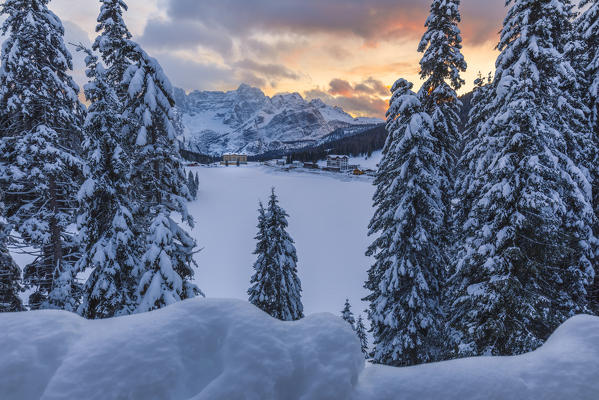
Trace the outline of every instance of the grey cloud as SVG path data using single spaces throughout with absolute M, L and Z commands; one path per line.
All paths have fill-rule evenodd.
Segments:
M 306 45 L 306 41 L 302 38 L 286 39 L 281 39 L 272 43 L 247 36 L 238 36 L 222 27 L 216 26 L 208 26 L 200 21 L 184 19 L 172 19 L 167 20 L 157 19 L 149 20 L 139 41 L 143 45 L 150 49 L 161 50 L 187 49 L 201 47 L 215 51 L 225 59 L 231 59 L 235 56 L 234 52 L 237 48 L 243 57 L 249 57 L 274 59 L 281 53 Z
M 234 39 L 220 28 L 206 25 L 200 21 L 193 21 L 186 19 L 173 19 L 169 20 L 150 20 L 147 25 L 139 42 L 151 51 L 163 54 L 170 64 L 170 71 L 177 69 L 182 76 L 173 78 L 183 82 L 188 89 L 191 82 L 192 76 L 197 76 L 196 70 L 215 78 L 217 82 L 241 82 L 260 87 L 270 86 L 275 87 L 280 79 L 300 79 L 299 75 L 283 65 L 272 63 L 260 63 L 248 57 L 236 61 L 235 47 L 239 46 L 248 55 L 263 59 L 275 59 L 278 52 L 290 49 L 299 44 L 288 41 L 280 40 L 274 43 L 268 43 L 252 38 L 242 38 Z M 207 64 L 195 63 L 179 58 L 174 54 L 173 50 L 195 49 L 199 47 L 212 50 L 221 55 L 226 67 Z M 176 67 L 177 62 L 182 64 Z M 195 82 L 200 83 L 201 78 Z M 206 86 L 195 86 L 203 88 Z
M 289 0 L 274 2 L 270 0 L 224 0 L 214 1 L 180 0 L 167 0 L 167 12 L 172 19 L 202 21 L 207 27 L 216 29 L 223 28 L 233 35 L 242 36 L 254 31 L 308 33 L 321 32 L 343 34 L 352 33 L 370 42 L 402 38 L 409 36 L 419 36 L 424 30 L 423 26 L 430 7 L 430 0 Z M 462 0 L 463 28 L 466 42 L 481 43 L 495 36 L 505 13 L 502 1 Z
M 224 32 L 208 28 L 203 24 L 199 22 L 183 19 L 176 21 L 166 21 L 153 19 L 148 22 L 140 39 L 141 43 L 149 48 L 162 50 L 167 49 L 181 49 L 201 47 L 213 50 L 224 56 L 231 56 L 233 49 L 233 40 Z
M 378 96 L 389 96 L 389 91 L 381 81 L 370 77 L 362 82 L 352 85 L 348 81 L 340 79 L 333 79 L 329 84 L 329 88 L 328 93 L 334 95 L 340 95 L 350 97 L 356 97 L 361 95 Z
M 331 95 L 326 92 L 316 88 L 315 89 L 311 89 L 304 92 L 303 94 L 306 99 L 307 100 L 320 99 L 324 101 L 327 101 L 333 98 Z
M 499 40 L 499 32 L 501 29 L 506 12 L 505 3 L 504 1 L 495 0 L 491 1 L 487 0 L 462 0 L 462 22 L 460 26 L 464 42 L 476 45 L 484 43 L 490 40 L 496 42 Z
M 384 101 L 378 98 L 374 98 L 369 96 L 359 96 L 357 97 L 339 97 L 335 98 L 334 103 L 345 110 L 358 115 L 383 118 L 388 107 L 388 104 Z
M 243 54 L 250 55 L 258 58 L 265 59 L 263 58 L 273 59 L 277 57 L 282 53 L 287 52 L 302 46 L 306 45 L 306 41 L 298 38 L 294 40 L 280 40 L 274 43 L 268 43 L 264 41 L 249 37 L 247 38 L 240 38 L 240 47 Z
M 190 90 L 200 89 L 205 90 L 213 90 L 232 89 L 243 83 L 262 88 L 268 85 L 275 87 L 278 81 L 283 78 L 296 79 L 297 75 L 284 66 L 273 64 L 260 64 L 247 59 L 228 66 L 221 66 L 214 64 L 206 64 L 183 59 L 167 52 L 154 54 L 175 86 Z
M 333 95 L 341 95 L 348 96 L 352 94 L 354 90 L 350 83 L 348 81 L 340 79 L 333 79 L 329 84 L 329 93 Z
M 309 100 L 318 98 L 330 105 L 342 107 L 346 111 L 355 115 L 376 117 L 383 118 L 388 106 L 387 102 L 373 94 L 370 94 L 358 91 L 347 81 L 339 79 L 333 79 L 330 84 L 327 92 L 319 88 L 312 89 L 304 92 L 304 96 Z
M 259 87 L 263 87 L 267 85 L 267 81 L 264 79 L 255 75 L 255 74 L 249 71 L 241 71 L 239 75 L 239 77 L 240 81 L 247 84 L 251 86 Z
M 257 30 L 299 32 L 312 32 L 316 31 L 335 32 L 351 32 L 363 37 L 371 38 L 377 35 L 382 26 L 370 23 L 375 20 L 388 20 L 390 14 L 394 14 L 399 18 L 400 8 L 406 7 L 415 1 L 401 0 L 376 0 L 372 1 L 352 0 L 289 0 L 281 1 L 274 3 L 270 0 L 221 0 L 217 2 L 212 2 L 192 0 L 169 0 L 167 8 L 169 15 L 177 19 L 182 18 L 201 19 L 212 26 L 224 26 L 230 31 L 239 33 Z M 409 8 L 405 8 L 404 13 L 409 12 Z
M 340 46 L 336 45 L 331 45 L 326 47 L 325 48 L 325 49 L 329 54 L 337 59 L 345 59 L 349 58 L 352 54 L 352 52 Z
M 251 71 L 262 75 L 268 79 L 275 80 L 283 78 L 296 80 L 300 78 L 300 76 L 288 68 L 282 65 L 278 64 L 262 64 L 249 59 L 245 59 L 234 63 L 233 66 L 239 68 L 243 70 Z
M 281 79 L 297 80 L 301 75 L 280 64 L 281 54 L 300 48 L 309 48 L 310 35 L 316 33 L 327 33 L 343 38 L 349 34 L 364 38 L 366 45 L 376 45 L 379 41 L 415 39 L 424 31 L 424 22 L 430 8 L 430 0 L 288 0 L 274 2 L 270 0 L 229 0 L 209 1 L 187 0 L 162 0 L 167 19 L 150 19 L 139 42 L 153 51 L 165 54 L 170 52 L 171 70 L 175 70 L 175 61 L 182 64 L 177 68 L 186 76 L 173 78 L 189 85 L 193 78 L 194 71 L 202 70 L 209 77 L 215 77 L 213 81 L 196 76 L 198 88 L 200 81 L 208 81 L 211 87 L 218 86 L 212 82 L 246 82 L 263 88 L 267 85 L 275 87 Z M 462 0 L 463 36 L 468 43 L 479 44 L 495 38 L 505 12 L 502 1 Z M 367 80 L 363 82 L 352 83 L 334 82 L 330 89 L 334 95 L 356 98 L 360 96 L 387 96 L 388 91 L 383 84 L 374 80 Z M 225 66 L 200 64 L 176 58 L 172 50 L 193 49 L 198 47 L 209 49 L 221 55 Z M 333 40 L 330 45 L 321 48 L 337 58 L 349 57 L 348 50 Z M 366 76 L 379 74 L 381 66 L 365 68 L 359 75 Z M 261 40 L 261 35 L 270 33 L 279 38 L 274 42 Z M 261 60 L 271 60 L 268 64 Z
M 169 53 L 152 54 L 156 57 L 175 86 L 188 90 L 200 89 L 205 90 L 219 90 L 223 88 L 233 88 L 239 83 L 232 69 L 212 64 L 205 64 L 179 58 Z
M 389 89 L 379 80 L 375 79 L 371 77 L 361 83 L 355 85 L 354 90 L 357 92 L 361 92 L 367 94 L 383 96 L 389 96 Z
M 354 89 L 355 91 L 370 94 L 374 94 L 375 92 L 375 90 L 366 84 L 361 83 L 356 85 Z

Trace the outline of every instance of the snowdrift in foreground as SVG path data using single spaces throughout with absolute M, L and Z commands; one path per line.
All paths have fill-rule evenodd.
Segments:
M 236 399 L 341 399 L 349 397 L 364 363 L 357 340 L 346 322 L 327 314 L 313 315 L 298 322 L 284 323 L 273 319 L 258 309 L 243 301 L 193 299 L 153 312 L 105 320 L 87 321 L 67 312 L 47 311 L 0 315 L 0 399 L 138 399 L 142 400 L 157 399 L 231 400 Z
M 272 319 L 254 307 L 241 301 L 196 299 L 183 302 L 155 312 L 107 320 L 87 321 L 66 312 L 47 311 L 0 315 L 0 399 L 155 399 L 232 400 L 241 399 L 322 400 L 393 399 L 596 399 L 599 391 L 599 318 L 584 316 L 573 318 L 558 330 L 543 348 L 533 353 L 517 357 L 467 359 L 410 368 L 365 367 L 356 338 L 346 322 L 329 314 L 312 315 L 298 322 L 285 323 Z
M 374 366 L 366 369 L 360 377 L 356 398 L 371 399 L 431 400 L 435 399 L 456 400 L 599 400 L 599 317 L 581 315 L 568 320 L 550 337 L 543 347 L 534 352 L 515 357 L 479 357 L 451 361 L 408 368 L 395 369 L 387 367 Z

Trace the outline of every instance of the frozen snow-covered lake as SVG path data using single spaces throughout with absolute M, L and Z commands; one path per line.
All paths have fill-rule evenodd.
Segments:
M 302 172 L 284 172 L 254 164 L 239 167 L 191 168 L 195 172 L 199 172 L 200 188 L 197 201 L 190 203 L 189 208 L 196 221 L 196 226 L 193 232 L 202 251 L 195 256 L 200 268 L 196 273 L 196 281 L 207 297 L 247 299 L 246 292 L 253 269 L 258 201 L 266 202 L 271 187 L 275 187 L 282 206 L 289 214 L 289 232 L 295 241 L 299 260 L 298 269 L 303 288 L 303 302 L 306 314 L 321 312 L 339 313 L 346 297 L 350 299 L 355 314 L 366 309 L 366 303 L 360 303 L 360 299 L 367 294 L 363 286 L 371 260 L 364 254 L 371 240 L 367 236 L 368 224 L 372 214 L 372 197 L 375 189 L 370 179 L 364 178 L 356 179 L 339 175 Z

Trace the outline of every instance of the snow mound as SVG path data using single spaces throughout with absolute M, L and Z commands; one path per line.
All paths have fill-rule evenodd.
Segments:
M 570 319 L 558 329 L 539 350 L 523 355 L 510 357 L 477 357 L 406 368 L 394 368 L 378 366 L 367 368 L 361 376 L 355 398 L 388 400 L 395 399 L 400 395 L 402 400 L 434 400 L 438 399 L 451 400 L 566 400 L 597 400 L 599 396 L 599 318 L 582 315 Z
M 273 319 L 247 303 L 233 300 L 193 299 L 154 312 L 106 320 L 87 321 L 67 312 L 44 311 L 0 315 L 0 399 L 139 399 L 234 400 L 238 399 L 275 400 L 348 400 L 443 399 L 447 400 L 500 399 L 561 399 L 596 400 L 599 389 L 599 317 L 578 316 L 565 323 L 541 349 L 529 354 L 513 357 L 480 357 L 407 368 L 372 366 L 365 369 L 357 340 L 346 322 L 329 314 L 312 315 L 298 322 L 281 322 Z
M 329 314 L 316 314 L 297 322 L 283 322 L 273 319 L 248 303 L 231 300 L 193 299 L 153 312 L 105 320 L 87 321 L 67 312 L 43 311 L 0 315 L 0 399 L 32 399 L 191 399 L 195 400 L 256 399 L 340 399 L 349 398 L 364 364 L 358 341 L 346 322 Z

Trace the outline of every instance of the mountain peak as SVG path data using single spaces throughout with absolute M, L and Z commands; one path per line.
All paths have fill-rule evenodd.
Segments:
M 245 84 L 241 84 L 234 92 L 243 97 L 248 98 L 252 98 L 261 99 L 266 97 L 264 93 L 261 89 Z
M 177 107 L 181 115 L 184 128 L 184 141 L 187 148 L 203 154 L 218 155 L 228 152 L 244 152 L 250 155 L 260 154 L 273 151 L 284 151 L 307 146 L 315 143 L 333 131 L 346 128 L 354 132 L 361 127 L 367 128 L 382 121 L 374 119 L 356 119 L 338 107 L 329 106 L 319 99 L 308 102 L 298 93 L 281 93 L 269 98 L 260 89 L 242 83 L 237 90 L 226 92 L 209 92 L 195 91 L 187 95 L 178 89 L 176 99 Z
M 245 92 L 258 91 L 256 90 L 261 91 L 260 89 L 256 88 L 244 83 L 240 84 L 236 91 L 239 92 Z
M 280 93 L 273 96 L 271 100 L 274 105 L 278 107 L 283 107 L 287 106 L 290 107 L 301 106 L 307 103 L 299 93 L 295 92 L 293 93 Z
M 317 108 L 324 108 L 328 106 L 321 100 L 322 99 L 317 98 L 310 101 L 310 104 Z

